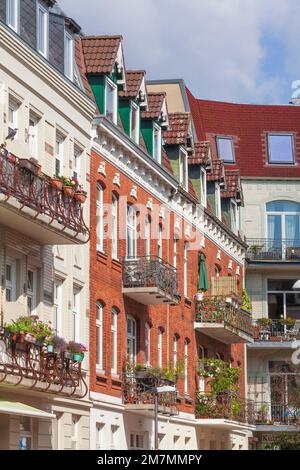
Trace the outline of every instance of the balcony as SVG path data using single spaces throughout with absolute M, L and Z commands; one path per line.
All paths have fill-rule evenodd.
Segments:
M 0 152 L 0 219 L 2 224 L 29 237 L 42 245 L 79 244 L 87 242 L 89 238 L 89 231 L 83 220 L 83 207 L 73 196 L 69 197 L 64 194 L 63 190 L 53 187 L 51 178 L 40 172 L 40 167 L 30 160 L 17 158 L 11 154 L 5 155 Z
M 169 304 L 174 305 L 180 303 L 180 296 L 178 292 L 177 272 L 175 268 L 158 257 L 151 256 L 147 257 L 142 257 L 126 259 L 123 262 L 123 283 L 122 292 L 127 296 L 144 305 Z
M 197 423 L 205 426 L 228 429 L 237 429 L 240 427 L 254 426 L 255 422 L 254 404 L 253 401 L 244 399 L 232 392 L 224 392 L 218 395 L 214 395 L 207 393 L 198 392 L 196 397 L 195 412 L 195 416 L 198 421 Z
M 125 372 L 123 376 L 123 401 L 126 406 L 126 410 L 143 414 L 154 413 L 154 389 L 158 387 L 167 386 L 175 386 L 175 383 L 162 377 L 156 377 L 146 372 L 136 371 L 132 371 L 128 372 Z M 178 414 L 177 405 L 177 392 L 158 393 L 158 413 L 169 416 L 173 416 Z
M 253 320 L 254 344 L 250 345 L 251 349 L 256 348 L 274 349 L 279 348 L 293 348 L 293 344 L 295 345 L 295 349 L 300 339 L 300 320 L 296 320 L 294 324 L 289 325 L 285 324 L 285 320 L 277 320 L 266 318 Z
M 279 240 L 269 239 L 247 239 L 248 248 L 246 257 L 248 262 L 261 263 L 275 263 L 279 262 L 298 263 L 300 262 L 300 240 L 294 239 L 283 239 Z
M 253 333 L 252 318 L 250 314 L 237 306 L 226 301 L 227 299 L 223 297 L 207 297 L 200 301 L 196 301 L 195 310 L 195 319 L 194 328 L 200 332 L 214 339 L 222 342 L 226 344 L 245 343 L 253 343 Z
M 0 332 L 0 384 L 13 386 L 26 387 L 31 390 L 52 394 L 69 397 L 83 398 L 88 393 L 88 387 L 84 378 L 84 373 L 81 366 L 81 362 L 75 361 L 73 356 L 69 357 L 66 353 L 48 353 L 45 344 L 33 343 L 25 340 L 20 342 L 10 334 L 2 329 Z
M 254 402 L 255 418 L 255 424 L 258 426 L 268 427 L 275 426 L 284 426 L 295 427 L 300 425 L 300 405 L 296 406 L 291 404 L 263 402 Z

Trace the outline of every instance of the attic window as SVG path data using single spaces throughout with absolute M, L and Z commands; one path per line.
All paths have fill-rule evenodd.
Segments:
M 181 148 L 180 147 L 179 160 L 179 182 L 182 187 L 186 190 L 188 189 L 188 177 L 187 158 L 187 153 Z
M 154 123 L 153 124 L 153 158 L 159 163 L 161 163 L 161 153 L 162 147 L 161 130 L 160 126 Z
M 64 47 L 64 70 L 65 76 L 71 80 L 72 82 L 74 79 L 74 43 L 73 38 L 69 33 L 65 32 Z
M 6 0 L 6 9 L 7 13 L 6 17 L 7 21 L 7 25 L 16 32 L 20 31 L 19 30 L 19 0 Z
M 106 76 L 105 87 L 105 114 L 107 118 L 111 120 L 114 124 L 117 124 L 117 85 L 109 79 Z
M 274 164 L 294 164 L 294 143 L 292 134 L 268 134 L 268 149 L 269 163 Z
M 139 124 L 139 106 L 135 103 L 132 100 L 131 105 L 130 124 L 130 137 L 137 143 L 139 143 L 139 131 L 140 133 Z
M 217 137 L 216 140 L 217 144 L 218 158 L 222 160 L 226 163 L 235 163 L 235 159 L 233 141 L 232 137 Z

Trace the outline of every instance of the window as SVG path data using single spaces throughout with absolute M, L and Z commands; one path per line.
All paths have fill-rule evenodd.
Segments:
M 38 157 L 38 127 L 39 119 L 34 113 L 30 112 L 29 119 L 29 125 L 28 140 L 30 152 L 30 156 L 37 159 Z
M 189 341 L 187 340 L 185 340 L 184 347 L 184 393 L 187 394 L 188 394 L 188 363 L 189 359 L 188 352 Z
M 100 370 L 104 369 L 103 368 L 103 307 L 102 303 L 98 302 L 96 306 L 96 368 Z
M 239 228 L 239 211 L 237 203 L 235 201 L 231 200 L 230 204 L 231 218 L 231 228 L 233 232 L 233 233 L 238 234 Z
M 6 0 L 6 17 L 7 25 L 11 28 L 16 32 L 19 32 L 19 0 Z
M 110 450 L 114 450 L 118 448 L 117 442 L 117 438 L 119 427 L 120 426 L 115 425 L 111 425 L 111 441 Z
M 188 178 L 187 159 L 187 153 L 182 149 L 180 149 L 179 158 L 179 182 L 182 187 L 186 190 L 187 190 L 188 186 Z
M 153 124 L 153 158 L 159 163 L 161 163 L 162 141 L 161 136 L 161 130 L 160 126 L 154 123 Z
M 294 164 L 294 142 L 292 134 L 268 134 L 268 151 L 269 163 L 274 164 Z
M 74 147 L 73 160 L 73 178 L 77 180 L 79 180 L 81 175 L 81 165 L 82 151 L 79 147 L 75 145 Z
M 206 207 L 207 203 L 207 191 L 206 174 L 206 170 L 203 168 L 201 168 L 200 173 L 200 201 L 203 206 Z
M 151 363 L 150 362 L 151 344 L 151 329 L 149 324 L 147 323 L 146 322 L 145 329 L 145 361 L 146 367 L 150 367 Z
M 285 328 L 280 319 L 290 317 L 300 321 L 300 298 L 299 293 L 292 288 L 297 281 L 297 279 L 282 279 L 278 278 L 276 279 L 268 279 L 267 285 L 268 293 L 268 316 L 275 321 L 276 325 L 274 329 L 274 336 L 276 331 L 283 333 Z
M 101 185 L 99 183 L 97 186 L 97 191 L 96 212 L 96 225 L 97 251 L 99 251 L 103 252 L 104 250 L 104 222 L 103 201 L 103 195 L 104 191 Z
M 113 374 L 117 374 L 117 342 L 118 344 L 117 337 L 117 325 L 118 315 L 117 311 L 113 309 L 112 312 L 111 336 L 111 343 L 112 347 L 111 354 L 111 371 Z
M 46 9 L 40 4 L 38 2 L 37 7 L 37 49 L 40 54 L 47 58 L 48 54 L 48 13 Z
M 179 339 L 177 335 L 174 335 L 173 342 L 173 365 L 174 369 L 176 369 L 178 362 L 178 341 Z
M 13 264 L 7 264 L 6 267 L 6 300 L 7 302 L 11 302 L 16 300 L 16 263 L 11 263 Z
M 106 117 L 112 121 L 113 123 L 117 124 L 117 86 L 110 80 L 106 77 L 105 88 L 105 113 Z
M 274 252 L 276 254 L 285 259 L 292 255 L 292 247 L 299 247 L 300 237 L 300 204 L 295 202 L 287 201 L 281 200 L 283 201 L 274 201 L 267 203 L 266 207 L 267 215 L 267 234 L 268 244 L 267 248 L 270 253 Z
M 162 343 L 163 333 L 160 327 L 158 330 L 158 338 L 157 349 L 157 353 L 158 357 L 157 362 L 158 367 L 161 368 L 162 366 Z
M 11 96 L 9 96 L 8 115 L 8 133 L 18 128 L 18 110 L 20 106 L 20 103 Z M 14 138 L 15 139 L 16 139 L 18 134 L 16 134 Z
M 174 268 L 177 268 L 177 262 L 178 246 L 178 238 L 176 237 L 174 237 L 173 242 L 173 264 Z
M 20 416 L 19 419 L 19 450 L 31 450 L 32 448 L 32 418 L 27 416 Z
M 140 434 L 130 434 L 130 450 L 139 450 L 144 449 L 144 436 Z
M 55 173 L 57 176 L 62 175 L 63 171 L 64 151 L 64 144 L 65 138 L 62 134 L 57 131 L 56 133 L 55 152 Z
M 131 101 L 130 130 L 130 137 L 137 143 L 139 143 L 139 138 L 140 126 L 139 121 L 140 119 L 139 106 L 135 103 Z
M 61 335 L 62 333 L 62 283 L 58 281 L 55 281 L 54 286 L 54 303 L 55 323 L 55 327 L 57 335 Z
M 73 287 L 73 337 L 74 341 L 79 342 L 80 340 L 80 289 L 76 287 Z
M 215 183 L 215 214 L 221 221 L 221 194 L 220 187 L 219 183 Z
M 222 160 L 226 163 L 235 163 L 235 159 L 233 141 L 232 137 L 218 137 L 216 138 L 217 146 L 218 158 Z
M 203 372 L 205 368 L 205 350 L 203 346 L 201 345 L 199 345 L 199 367 L 201 372 Z M 198 386 L 199 392 L 205 392 L 205 379 L 203 375 L 202 374 L 199 378 Z
M 159 224 L 158 229 L 158 258 L 162 259 L 163 255 L 163 242 L 162 237 L 163 229 L 161 224 Z
M 134 258 L 136 257 L 137 245 L 137 235 L 136 230 L 137 232 L 136 223 L 136 212 L 133 206 L 132 206 L 128 204 L 127 207 L 127 247 L 126 254 L 127 258 Z
M 151 221 L 149 217 L 147 216 L 146 215 L 145 224 L 145 254 L 148 258 L 150 256 L 151 252 Z
M 73 38 L 69 33 L 65 32 L 64 53 L 64 70 L 65 76 L 71 80 L 72 82 L 74 79 L 74 43 Z
M 71 434 L 71 442 L 72 450 L 76 450 L 79 449 L 79 430 L 80 416 L 76 415 L 72 415 Z
M 184 297 L 187 298 L 188 294 L 188 255 L 188 244 L 186 241 L 184 244 Z
M 136 362 L 136 322 L 133 317 L 128 316 L 127 319 L 127 356 L 128 360 L 131 364 L 135 364 Z
M 35 307 L 36 309 L 37 299 L 37 275 L 36 271 L 31 270 L 27 270 L 27 305 L 28 311 L 30 314 L 34 313 Z
M 118 259 L 118 201 L 117 197 L 113 193 L 112 198 L 112 235 L 111 233 L 112 239 L 112 256 L 114 259 Z

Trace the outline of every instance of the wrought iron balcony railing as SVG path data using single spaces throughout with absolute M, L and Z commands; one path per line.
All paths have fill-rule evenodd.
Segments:
M 253 331 L 252 318 L 249 313 L 230 303 L 228 303 L 224 297 L 206 297 L 201 301 L 196 301 L 195 310 L 195 320 L 196 324 L 221 325 L 232 335 L 237 337 L 242 336 L 250 341 L 253 341 Z M 231 342 L 235 342 L 233 337 Z
M 300 426 L 300 407 L 292 404 L 275 403 L 267 402 L 254 402 L 255 412 L 255 423 L 258 425 L 289 425 Z
M 247 253 L 247 257 L 248 261 L 277 261 L 300 262 L 300 240 L 296 239 L 284 239 L 276 240 L 268 238 L 264 239 L 247 239 L 248 248 Z
M 0 192 L 4 197 L 1 202 L 2 206 L 15 209 L 17 215 L 24 214 L 27 208 L 26 216 L 30 213 L 31 220 L 35 222 L 43 222 L 47 227 L 75 240 L 78 238 L 84 238 L 87 242 L 89 237 L 89 232 L 88 228 L 85 224 L 83 216 L 83 207 L 74 197 L 65 195 L 62 189 L 55 188 L 50 177 L 40 172 L 39 167 L 29 160 L 24 159 L 20 159 L 10 154 L 5 155 L 0 152 Z M 11 202 L 14 197 L 18 204 L 16 205 Z M 42 218 L 46 216 L 46 220 Z
M 224 419 L 252 425 L 255 423 L 254 402 L 240 397 L 236 394 L 232 392 L 222 393 L 215 395 L 207 393 L 198 392 L 196 396 L 195 413 L 197 419 Z
M 19 342 L 13 340 L 11 335 L 1 329 L 0 336 L 0 384 L 4 382 L 14 386 L 22 386 L 27 387 L 33 390 L 53 394 L 59 394 L 64 396 L 82 398 L 87 394 L 88 388 L 84 378 L 81 362 L 76 361 L 65 353 L 58 354 L 54 353 L 48 353 L 44 344 L 31 343 L 27 341 Z
M 144 304 L 156 304 L 163 303 L 176 304 L 180 302 L 180 297 L 178 290 L 177 270 L 168 263 L 156 256 L 143 256 L 145 257 L 128 258 L 123 261 L 123 293 Z
M 254 340 L 258 342 L 272 341 L 274 342 L 289 341 L 300 340 L 300 320 L 295 321 L 295 324 L 290 325 L 284 324 L 284 320 L 274 320 L 266 318 L 258 319 L 253 321 L 254 326 L 253 328 L 254 336 Z
M 139 371 L 132 371 L 128 372 L 125 372 L 123 376 L 123 402 L 128 405 L 129 409 L 142 410 L 146 409 L 150 410 L 154 410 L 154 388 L 165 386 L 175 386 L 175 383 L 169 380 Z M 177 404 L 177 394 L 176 390 L 171 392 L 158 393 L 158 411 L 163 414 L 170 415 L 178 415 Z

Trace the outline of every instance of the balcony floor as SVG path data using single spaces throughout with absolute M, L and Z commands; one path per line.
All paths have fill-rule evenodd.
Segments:
M 196 419 L 196 424 L 202 427 L 217 429 L 221 429 L 230 431 L 232 430 L 249 431 L 251 432 L 256 430 L 256 426 L 247 423 L 243 423 L 238 421 L 234 421 L 226 419 L 204 418 L 206 419 Z
M 169 296 L 164 292 L 157 287 L 138 287 L 126 288 L 122 287 L 122 293 L 131 298 L 135 301 L 144 305 L 151 305 L 168 304 L 175 305 L 174 300 L 171 296 Z
M 253 338 L 242 331 L 238 331 L 233 328 L 231 328 L 227 325 L 225 326 L 224 322 L 216 323 L 206 322 L 208 323 L 200 322 L 194 322 L 194 328 L 198 331 L 214 339 L 226 344 L 247 343 L 253 343 Z

